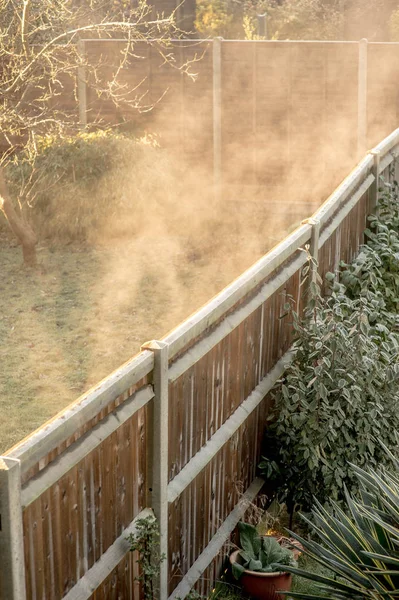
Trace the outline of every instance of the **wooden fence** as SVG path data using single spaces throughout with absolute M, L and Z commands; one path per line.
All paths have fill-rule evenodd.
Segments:
M 263 486 L 255 474 L 269 405 L 268 392 L 283 373 L 289 359 L 293 330 L 283 312 L 287 294 L 301 303 L 300 275 L 308 257 L 302 250 L 308 243 L 321 275 L 337 269 L 340 260 L 351 261 L 363 240 L 367 214 L 376 204 L 378 175 L 387 174 L 399 145 L 399 128 L 364 158 L 312 218 L 302 223 L 293 233 L 161 341 L 150 342 L 128 362 L 0 459 L 0 600 L 128 600 L 140 597 L 134 578 L 138 571 L 125 539 L 134 530 L 138 519 L 153 510 L 160 524 L 161 550 L 168 556 L 161 568 L 161 600 L 183 598 L 195 584 L 201 593 L 209 593 L 224 558 L 220 551 L 250 502 Z

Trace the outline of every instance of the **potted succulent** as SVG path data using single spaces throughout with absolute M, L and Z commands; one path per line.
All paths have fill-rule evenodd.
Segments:
M 238 523 L 241 548 L 231 554 L 230 559 L 233 575 L 241 584 L 244 591 L 256 600 L 283 600 L 278 591 L 291 591 L 292 576 L 284 570 L 284 566 L 296 567 L 296 562 L 290 549 L 282 547 L 274 537 L 260 535 L 254 526 L 247 523 Z

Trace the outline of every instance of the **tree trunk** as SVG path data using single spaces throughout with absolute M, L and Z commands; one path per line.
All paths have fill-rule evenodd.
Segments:
M 22 245 L 23 256 L 25 265 L 34 266 L 36 263 L 36 248 L 37 239 L 35 233 L 31 228 L 17 213 L 12 203 L 8 193 L 7 187 L 3 173 L 0 167 L 0 209 L 4 214 L 12 231 Z

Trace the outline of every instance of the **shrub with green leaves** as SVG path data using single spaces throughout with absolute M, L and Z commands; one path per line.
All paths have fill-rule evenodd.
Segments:
M 350 265 L 341 262 L 342 273 L 341 281 L 346 287 L 347 294 L 352 298 L 372 292 L 381 298 L 381 306 L 383 310 L 375 314 L 375 321 L 383 322 L 387 319 L 389 323 L 398 322 L 399 298 L 399 218 L 398 185 L 396 181 L 384 189 L 379 201 L 378 216 L 373 215 L 369 218 L 370 226 L 365 232 L 367 244 L 362 247 L 358 255 Z
M 135 579 L 142 583 L 144 598 L 146 600 L 156 600 L 159 596 L 159 590 L 156 585 L 156 582 L 160 572 L 160 564 L 166 559 L 165 555 L 160 554 L 159 538 L 160 538 L 158 521 L 153 517 L 138 519 L 136 525 L 136 531 L 128 536 L 127 540 L 130 545 L 130 551 L 139 553 L 137 562 L 140 569 L 140 575 Z
M 399 463 L 388 449 L 384 449 L 386 462 L 393 461 L 394 473 L 383 466 L 376 470 L 368 469 L 364 470 L 352 465 L 351 469 L 358 483 L 359 493 L 355 496 L 346 493 L 345 512 L 336 503 L 332 503 L 332 510 L 328 510 L 318 503 L 312 512 L 312 520 L 305 519 L 319 541 L 314 541 L 292 534 L 304 547 L 305 554 L 322 566 L 328 566 L 332 573 L 332 577 L 287 566 L 286 570 L 317 583 L 318 593 L 291 593 L 290 596 L 312 600 L 327 598 L 334 600 L 355 599 L 391 600 L 399 598 Z
M 284 571 L 283 565 L 297 566 L 291 551 L 281 546 L 274 537 L 261 536 L 253 525 L 241 522 L 238 525 L 241 549 L 239 552 L 239 561 L 232 564 L 232 571 L 235 578 L 239 579 L 246 570 L 265 573 L 279 572 Z
M 175 211 L 176 197 L 179 193 L 179 170 L 159 147 L 152 137 L 136 138 L 111 130 L 84 132 L 58 139 L 50 135 L 38 140 L 36 150 L 31 154 L 28 147 L 25 152 L 15 155 L 12 163 L 8 165 L 6 173 L 12 197 L 20 207 L 40 239 L 60 243 L 67 243 L 75 241 L 93 241 L 133 234 L 143 229 L 150 213 L 170 215 L 172 205 Z
M 397 278 L 399 252 L 397 207 L 392 211 L 385 210 L 392 199 L 392 190 L 382 198 L 380 218 L 372 220 L 369 237 L 370 245 L 364 246 L 352 265 L 346 265 L 342 278 L 346 286 L 337 282 L 333 274 L 327 275 L 331 285 L 331 295 L 323 298 L 316 288 L 311 308 L 303 320 L 292 310 L 296 338 L 294 358 L 274 394 L 274 409 L 270 418 L 271 423 L 266 433 L 264 457 L 260 465 L 263 474 L 274 483 L 278 500 L 286 502 L 290 514 L 298 507 L 308 511 L 316 494 L 322 504 L 329 499 L 343 501 L 345 484 L 349 490 L 356 489 L 357 481 L 348 463 L 364 466 L 376 467 L 385 462 L 385 456 L 376 440 L 383 441 L 389 448 L 394 442 L 394 431 L 399 429 L 399 394 L 398 390 L 399 356 L 398 315 L 393 312 L 397 301 Z

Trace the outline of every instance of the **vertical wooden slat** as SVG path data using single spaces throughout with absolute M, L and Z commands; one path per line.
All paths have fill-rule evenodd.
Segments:
M 38 600 L 44 596 L 45 592 L 44 574 L 45 564 L 43 532 L 41 509 L 41 500 L 39 497 L 31 506 L 31 513 L 32 517 L 31 526 L 33 531 L 33 535 L 35 548 L 35 572 L 36 592 L 36 596 Z M 65 541 L 68 543 L 69 539 Z
M 379 151 L 372 151 L 371 153 L 373 156 L 373 168 L 372 172 L 375 178 L 375 179 L 371 187 L 369 192 L 370 196 L 370 200 L 369 209 L 371 214 L 374 214 L 378 203 L 379 191 L 378 193 L 379 187 L 380 161 L 380 155 Z

